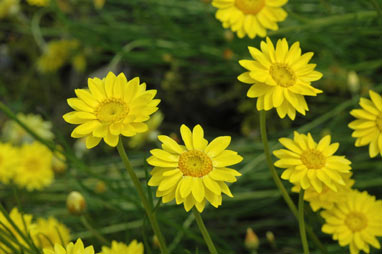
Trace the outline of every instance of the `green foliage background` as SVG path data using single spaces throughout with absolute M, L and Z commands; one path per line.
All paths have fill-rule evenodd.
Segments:
M 236 77 L 244 71 L 237 62 L 241 59 L 249 59 L 248 46 L 258 47 L 262 38 L 240 39 L 223 29 L 214 16 L 215 10 L 208 1 L 188 0 L 107 0 L 105 7 L 97 12 L 90 1 L 78 0 L 60 1 L 44 8 L 31 7 L 22 1 L 22 16 L 0 20 L 0 99 L 17 112 L 39 113 L 54 123 L 57 142 L 63 144 L 68 154 L 72 155 L 70 133 L 72 127 L 63 122 L 62 115 L 69 110 L 65 99 L 74 96 L 73 88 L 84 88 L 88 77 L 103 77 L 108 71 L 123 72 L 130 78 L 138 76 L 151 88 L 158 89 L 158 98 L 163 99 L 159 107 L 166 117 L 160 129 L 163 134 L 177 133 L 182 123 L 192 126 L 199 123 L 205 128 L 209 139 L 222 134 L 233 136 L 232 148 L 245 157 L 244 161 L 235 168 L 244 174 L 231 186 L 235 199 L 223 199 L 223 205 L 218 209 L 210 207 L 202 214 L 221 254 L 247 253 L 243 244 L 246 228 L 253 227 L 261 241 L 259 253 L 301 253 L 297 224 L 274 185 L 265 163 L 259 136 L 258 117 L 254 101 L 245 97 L 248 86 L 237 81 Z M 273 148 L 278 147 L 277 138 L 291 135 L 293 130 L 310 131 L 317 140 L 326 133 L 331 133 L 333 140 L 341 143 L 339 154 L 345 155 L 353 162 L 355 187 L 382 198 L 382 158 L 370 159 L 366 148 L 355 148 L 351 132 L 347 125 L 351 120 L 350 109 L 357 107 L 359 96 L 367 96 L 368 88 L 382 92 L 382 0 L 293 0 L 284 7 L 289 15 L 286 21 L 280 24 L 280 30 L 268 33 L 273 42 L 285 36 L 289 43 L 300 41 L 303 52 L 314 51 L 315 55 L 312 60 L 325 77 L 312 85 L 323 90 L 325 94 L 308 99 L 310 110 L 306 117 L 298 116 L 294 122 L 287 119 L 280 120 L 274 111 L 268 114 L 268 124 Z M 84 162 L 73 160 L 67 173 L 57 177 L 55 184 L 43 192 L 30 193 L 19 191 L 20 202 L 25 210 L 39 216 L 55 215 L 70 227 L 75 237 L 81 237 L 89 244 L 93 244 L 98 248 L 101 244 L 79 222 L 79 218 L 70 216 L 65 208 L 66 195 L 72 190 L 80 190 L 87 199 L 89 220 L 109 239 L 130 241 L 134 238 L 144 241 L 147 253 L 158 253 L 151 245 L 152 233 L 140 207 L 138 198 L 115 151 L 105 146 L 91 150 L 86 156 Z M 174 253 L 208 253 L 191 215 L 172 203 L 158 208 L 158 216 L 167 240 Z M 45 42 L 61 38 L 78 39 L 87 57 L 87 69 L 82 73 L 76 72 L 69 64 L 55 73 L 42 74 L 37 71 L 36 63 Z M 149 155 L 149 149 L 159 144 L 151 144 L 138 151 L 130 150 L 129 154 L 140 177 L 145 180 L 150 169 L 145 160 Z M 309 211 L 307 219 L 331 253 L 347 253 L 320 230 L 322 221 L 318 214 Z M 0 201 L 9 208 L 16 205 L 10 186 L 0 186 Z M 272 249 L 265 239 L 265 231 L 272 231 L 276 237 L 277 249 Z M 349 86 L 349 71 L 355 71 L 359 78 L 359 87 Z M 107 191 L 101 194 L 94 191 L 97 179 L 106 182 Z M 6 120 L 5 115 L 0 115 L 0 123 Z M 154 189 L 146 189 L 150 194 Z

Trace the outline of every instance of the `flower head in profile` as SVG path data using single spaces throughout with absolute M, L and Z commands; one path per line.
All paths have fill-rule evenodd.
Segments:
M 380 249 L 380 244 L 376 237 L 382 236 L 382 220 L 381 216 L 382 212 L 382 201 L 377 201 L 375 197 L 370 195 L 366 192 L 361 192 L 354 190 L 349 192 L 345 201 L 337 204 L 331 209 L 321 212 L 321 216 L 325 219 L 325 223 L 322 227 L 323 232 L 332 235 L 333 240 L 338 240 L 340 246 L 350 246 L 350 254 L 358 254 L 361 250 L 367 253 L 370 253 L 370 245 L 376 248 Z
M 249 71 L 247 71 L 238 76 L 238 80 L 251 85 L 246 95 L 251 98 L 257 98 L 257 110 L 269 110 L 276 107 L 278 115 L 283 119 L 287 114 L 290 119 L 295 120 L 296 111 L 304 115 L 309 110 L 304 96 L 315 96 L 323 91 L 311 86 L 311 82 L 318 80 L 322 77 L 321 73 L 314 70 L 317 64 L 308 64 L 313 55 L 313 52 L 309 52 L 302 55 L 299 42 L 295 42 L 290 48 L 285 38 L 277 41 L 276 48 L 268 37 L 265 42 L 261 41 L 261 51 L 253 47 L 249 47 L 249 51 L 254 60 L 239 60 L 239 64 Z
M 304 200 L 309 202 L 311 207 L 314 212 L 318 211 L 320 209 L 332 209 L 336 203 L 342 202 L 346 200 L 348 193 L 353 189 L 351 189 L 355 181 L 351 177 L 352 173 L 341 174 L 346 185 L 337 185 L 337 191 L 334 191 L 325 185 L 323 187 L 321 193 L 319 193 L 312 187 L 308 188 L 304 193 Z M 299 185 L 295 185 L 292 189 L 293 192 L 300 192 L 301 188 Z
M 337 143 L 330 144 L 331 140 L 330 134 L 323 138 L 317 143 L 315 142 L 310 134 L 306 135 L 294 132 L 294 139 L 284 138 L 280 138 L 279 141 L 286 149 L 282 149 L 274 151 L 274 154 L 279 160 L 275 162 L 275 166 L 285 169 L 281 176 L 282 179 L 287 180 L 305 190 L 312 186 L 316 192 L 321 193 L 324 186 L 326 186 L 337 193 L 338 190 L 338 185 L 346 186 L 346 184 L 342 174 L 350 172 L 351 169 L 350 164 L 352 163 L 343 156 L 337 156 L 333 154 L 339 149 L 339 144 Z
M 10 144 L 8 143 L 0 143 L 0 182 L 5 183 L 9 183 L 10 179 L 11 180 L 15 173 L 15 168 L 16 170 L 19 160 L 19 156 L 18 149 Z
M 65 225 L 61 223 L 56 219 L 52 217 L 47 219 L 39 218 L 36 223 L 36 227 L 33 236 L 34 241 L 38 247 L 43 248 L 53 249 L 54 244 L 60 244 L 64 243 L 65 245 L 69 243 L 71 237 L 69 229 Z
M 155 149 L 151 150 L 152 156 L 146 161 L 155 168 L 151 172 L 152 177 L 148 183 L 149 186 L 159 186 L 156 193 L 157 197 L 162 197 L 162 201 L 165 203 L 175 199 L 177 204 L 183 203 L 186 211 L 188 211 L 195 206 L 199 212 L 203 211 L 207 201 L 211 203 L 214 207 L 220 206 L 222 202 L 222 192 L 231 197 L 233 196 L 225 182 L 236 182 L 236 177 L 242 175 L 235 170 L 228 167 L 238 163 L 242 160 L 242 157 L 232 150 L 226 150 L 232 139 L 228 136 L 224 136 L 216 138 L 210 143 L 204 138 L 204 131 L 200 125 L 196 125 L 192 132 L 187 126 L 182 125 L 180 129 L 181 135 L 185 145 L 180 145 L 174 140 L 167 136 L 161 135 L 157 138 L 162 142 L 162 149 Z
M 14 177 L 14 180 L 17 185 L 26 189 L 29 191 L 37 190 L 41 190 L 45 187 L 49 186 L 53 182 L 54 174 L 51 163 L 52 161 L 52 152 L 47 148 L 43 145 L 37 142 L 30 144 L 25 144 L 20 148 L 19 153 L 20 160 Z
M 74 245 L 73 241 L 66 245 L 66 248 L 64 247 L 60 244 L 55 244 L 54 249 L 49 249 L 45 248 L 43 251 L 43 254 L 95 254 L 93 246 L 89 246 L 85 248 L 83 243 L 81 239 L 78 239 Z
M 278 22 L 284 21 L 288 14 L 281 8 L 286 4 L 288 0 L 213 0 L 212 5 L 218 9 L 216 13 L 216 18 L 222 22 L 224 28 L 231 28 L 232 31 L 237 33 L 238 37 L 242 38 L 247 34 L 252 40 L 256 36 L 265 37 L 267 33 L 267 29 L 274 30 L 278 30 Z
M 154 99 L 157 90 L 146 90 L 146 83 L 140 84 L 139 77 L 128 81 L 123 73 L 116 76 L 110 72 L 104 79 L 93 78 L 89 78 L 88 83 L 89 89 L 76 89 L 75 92 L 78 98 L 72 98 L 68 99 L 68 103 L 75 111 L 69 112 L 63 116 L 66 122 L 80 125 L 75 128 L 71 134 L 73 138 L 81 138 L 86 137 L 86 145 L 88 149 L 95 147 L 102 139 L 110 146 L 115 147 L 118 143 L 120 135 L 130 137 L 140 133 L 146 132 L 148 128 L 144 122 L 150 119 L 150 115 L 158 110 L 159 99 Z
M 17 208 L 13 208 L 9 214 L 9 218 L 13 223 L 10 222 L 3 213 L 0 213 L 0 231 L 6 232 L 10 232 L 14 236 L 14 240 L 16 240 L 18 245 L 23 245 L 23 246 L 27 245 L 22 235 L 19 234 L 19 229 L 24 236 L 34 231 L 35 226 L 32 222 L 32 215 L 20 213 Z M 2 249 L 8 252 L 3 252 L 5 253 L 9 253 L 13 251 L 8 248 L 10 247 L 3 244 L 0 241 L 0 253 L 3 253 L 1 250 Z M 14 225 L 17 227 L 16 229 Z
M 17 118 L 34 132 L 39 136 L 44 139 L 49 141 L 53 139 L 54 135 L 52 131 L 52 123 L 49 121 L 45 121 L 40 115 L 34 114 L 28 114 L 18 113 Z M 14 144 L 20 145 L 26 143 L 31 143 L 35 141 L 34 137 L 29 134 L 26 130 L 13 120 L 8 120 L 10 121 L 5 122 L 3 129 L 3 138 L 8 141 Z
M 376 157 L 379 153 L 382 157 L 382 96 L 371 90 L 370 89 L 369 93 L 371 100 L 364 98 L 360 98 L 360 105 L 363 109 L 355 109 L 350 112 L 351 115 L 358 119 L 353 121 L 348 126 L 355 131 L 351 135 L 356 138 L 355 146 L 359 147 L 369 145 L 369 154 L 371 158 Z
M 137 240 L 133 240 L 129 245 L 127 245 L 121 242 L 112 241 L 112 244 L 110 248 L 105 246 L 102 247 L 102 252 L 98 254 L 143 254 L 144 252 L 144 247 L 142 243 L 137 242 Z

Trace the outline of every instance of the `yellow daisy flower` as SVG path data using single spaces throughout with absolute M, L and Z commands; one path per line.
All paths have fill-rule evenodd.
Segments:
M 12 221 L 21 232 L 26 235 L 30 232 L 34 232 L 35 226 L 32 222 L 32 215 L 20 213 L 18 209 L 17 208 L 13 208 L 9 214 L 10 218 Z M 23 238 L 2 213 L 0 213 L 0 230 L 7 232 L 9 229 L 16 239 L 18 243 L 18 245 L 22 245 L 26 246 L 26 244 Z M 2 253 L 1 248 L 9 252 L 12 252 L 9 248 L 0 242 L 0 253 Z M 24 224 L 25 221 L 25 226 Z
M 33 235 L 34 241 L 38 247 L 42 248 L 46 248 L 53 249 L 54 244 L 60 244 L 64 243 L 65 245 L 69 243 L 71 237 L 69 229 L 65 225 L 61 223 L 56 219 L 52 217 L 47 219 L 39 218 L 36 223 L 36 230 Z
M 279 141 L 286 149 L 275 150 L 273 153 L 279 159 L 274 165 L 280 168 L 286 168 L 282 174 L 281 178 L 299 186 L 305 190 L 312 186 L 317 193 L 321 193 L 325 185 L 335 192 L 338 191 L 337 185 L 346 185 L 342 175 L 342 173 L 349 173 L 351 169 L 350 164 L 352 163 L 343 156 L 335 156 L 334 153 L 339 149 L 339 143 L 330 144 L 332 136 L 328 135 L 321 139 L 318 144 L 313 139 L 310 133 L 307 135 L 297 133 L 299 132 L 294 132 L 294 139 L 284 138 L 280 138 Z
M 348 194 L 351 190 L 351 188 L 354 184 L 355 180 L 351 179 L 351 174 L 341 174 L 345 183 L 345 186 L 339 185 L 337 187 L 337 193 L 325 185 L 322 189 L 321 193 L 318 193 L 315 189 L 311 187 L 307 189 L 304 193 L 304 201 L 308 201 L 313 211 L 317 211 L 322 208 L 325 209 L 332 209 L 336 203 L 343 202 L 346 198 Z M 301 188 L 297 185 L 292 188 L 292 192 L 300 192 Z
M 351 115 L 357 118 L 357 120 L 352 121 L 348 126 L 355 131 L 351 135 L 356 138 L 355 146 L 359 147 L 369 145 L 369 154 L 371 158 L 376 157 L 379 153 L 382 157 L 382 97 L 374 91 L 370 90 L 369 93 L 371 100 L 364 98 L 360 98 L 360 105 L 363 109 L 355 109 L 350 112 Z
M 65 248 L 60 244 L 55 244 L 54 249 L 45 249 L 43 250 L 43 254 L 94 254 L 94 248 L 93 246 L 89 246 L 85 248 L 83 243 L 81 239 L 78 239 L 74 245 L 71 241 Z
M 296 114 L 296 110 L 303 115 L 309 110 L 306 102 L 304 96 L 315 96 L 323 91 L 311 86 L 311 82 L 318 80 L 322 77 L 322 73 L 314 70 L 317 64 L 308 64 L 313 55 L 313 51 L 301 55 L 301 50 L 299 42 L 295 42 L 289 49 L 286 39 L 278 40 L 276 48 L 268 37 L 265 42 L 261 41 L 261 51 L 253 47 L 249 47 L 249 51 L 254 60 L 239 60 L 239 64 L 249 71 L 247 71 L 238 76 L 238 80 L 244 83 L 252 84 L 246 95 L 251 98 L 257 98 L 257 110 L 269 110 L 275 107 L 279 115 L 282 119 L 287 115 L 293 120 Z
M 124 243 L 113 241 L 112 242 L 111 248 L 104 246 L 102 248 L 102 252 L 98 254 L 122 254 L 120 253 L 127 254 L 143 254 L 144 252 L 144 247 L 142 243 L 139 243 L 135 240 L 134 240 L 128 245 L 124 244 Z
M 50 4 L 50 0 L 27 0 L 27 2 L 28 4 L 33 6 L 44 7 L 49 5 Z
M 30 144 L 25 144 L 20 148 L 19 153 L 20 161 L 16 171 L 14 178 L 15 183 L 21 187 L 25 188 L 29 191 L 40 190 L 48 186 L 52 183 L 54 178 L 54 174 L 51 163 L 52 161 L 52 154 L 50 150 L 43 145 L 37 142 Z
M 216 18 L 222 22 L 224 28 L 231 28 L 232 31 L 236 32 L 239 38 L 243 38 L 247 34 L 252 40 L 257 35 L 265 37 L 268 29 L 273 30 L 278 30 L 277 22 L 285 21 L 287 14 L 281 7 L 286 4 L 289 0 L 213 0 L 212 5 L 218 9 L 216 13 Z
M 40 115 L 34 114 L 28 114 L 18 113 L 17 117 L 20 121 L 26 125 L 39 136 L 46 140 L 51 140 L 54 138 L 54 134 L 52 132 L 52 123 L 49 121 L 44 121 Z M 28 132 L 14 121 L 10 120 L 4 123 L 3 134 L 4 139 L 11 142 L 11 143 L 19 145 L 25 143 L 30 143 L 35 140 Z
M 56 72 L 59 69 L 69 61 L 74 50 L 78 49 L 79 45 L 79 41 L 75 40 L 69 40 L 63 39 L 61 40 L 53 40 L 49 42 L 45 48 L 43 53 L 38 60 L 37 64 L 38 70 L 42 73 Z
M 366 192 L 361 192 L 354 190 L 348 193 L 346 201 L 338 204 L 332 209 L 321 212 L 321 216 L 325 219 L 325 223 L 322 228 L 323 233 L 332 234 L 333 240 L 338 240 L 341 246 L 350 246 L 350 254 L 358 254 L 362 250 L 367 253 L 370 253 L 370 245 L 376 248 L 380 249 L 380 244 L 376 237 L 378 236 L 382 236 L 382 220 L 381 216 L 382 212 L 382 201 L 376 201 L 375 197 L 370 195 Z
M 14 175 L 15 173 L 15 169 L 17 166 L 19 160 L 19 156 L 17 148 L 13 147 L 11 144 L 7 143 L 0 143 L 0 182 L 5 183 L 5 184 L 9 182 Z
M 138 77 L 128 81 L 123 73 L 120 74 L 116 77 L 113 73 L 109 72 L 105 79 L 100 79 L 96 78 L 88 80 L 89 89 L 76 89 L 75 92 L 78 98 L 72 98 L 68 99 L 68 103 L 75 111 L 67 113 L 63 116 L 66 122 L 73 124 L 80 124 L 72 131 L 72 138 L 79 138 L 86 137 L 86 145 L 88 149 L 92 148 L 98 144 L 103 139 L 110 146 L 115 147 L 118 143 L 120 135 L 131 137 L 139 133 L 147 132 L 148 126 L 143 122 L 149 120 L 149 116 L 158 110 L 157 106 L 161 100 L 154 99 L 157 90 L 146 90 L 146 84 L 140 82 Z
M 174 140 L 167 136 L 161 135 L 157 138 L 162 142 L 162 149 L 155 149 L 151 150 L 152 156 L 147 161 L 150 165 L 155 166 L 151 173 L 152 176 L 148 183 L 149 186 L 158 186 L 156 197 L 162 197 L 162 201 L 165 203 L 175 199 L 177 204 L 183 203 L 186 211 L 189 211 L 194 205 L 199 212 L 203 212 L 206 201 L 210 202 L 215 208 L 222 204 L 222 192 L 231 197 L 233 197 L 226 183 L 224 182 L 236 182 L 236 176 L 242 175 L 235 170 L 227 167 L 238 163 L 242 161 L 242 157 L 232 150 L 226 150 L 232 137 L 226 136 L 215 138 L 210 144 L 204 137 L 204 131 L 200 125 L 196 125 L 192 132 L 187 126 L 182 125 L 180 130 L 185 146 L 179 145 Z

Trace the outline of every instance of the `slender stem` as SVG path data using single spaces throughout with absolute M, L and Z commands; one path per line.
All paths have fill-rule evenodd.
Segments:
M 194 208 L 193 211 L 196 221 L 200 231 L 202 234 L 206 244 L 208 247 L 210 254 L 216 254 L 218 253 L 214 245 L 206 227 L 199 212 Z
M 271 172 L 271 174 L 276 185 L 279 189 L 285 201 L 294 215 L 298 218 L 298 212 L 296 207 L 280 179 L 274 166 L 272 160 L 269 147 L 266 128 L 266 113 L 263 109 L 263 111 L 260 111 L 260 128 L 262 140 L 264 147 L 264 152 L 266 157 L 266 161 Z
M 142 186 L 140 182 L 131 165 L 124 148 L 121 137 L 120 139 L 117 148 L 117 149 L 122 160 L 132 180 L 140 198 L 149 220 L 151 224 L 153 230 L 158 239 L 160 245 L 161 253 L 163 254 L 167 254 L 168 252 L 166 244 L 162 233 L 159 227 L 155 213 L 152 213 L 153 208 L 152 207 L 146 196 Z
M 299 227 L 302 245 L 303 247 L 304 254 L 309 254 L 309 250 L 307 238 L 305 229 L 304 212 L 304 191 L 305 190 L 301 189 L 299 195 L 298 208 L 299 214 L 298 218 L 299 222 Z
M 271 173 L 273 179 L 280 192 L 288 206 L 296 218 L 298 219 L 298 212 L 296 207 L 284 186 L 279 177 L 275 168 L 273 164 L 272 159 L 270 152 L 266 128 L 266 113 L 263 109 L 260 113 L 260 128 L 262 140 L 264 148 L 264 152 L 266 157 L 266 161 L 269 169 Z M 312 240 L 321 251 L 323 253 L 329 253 L 324 246 L 317 237 L 311 228 L 306 225 L 307 232 Z
M 89 222 L 85 215 L 82 215 L 81 217 L 81 221 L 83 225 L 84 225 L 86 229 L 92 233 L 95 238 L 96 238 L 104 244 L 109 245 L 109 242 L 93 227 Z

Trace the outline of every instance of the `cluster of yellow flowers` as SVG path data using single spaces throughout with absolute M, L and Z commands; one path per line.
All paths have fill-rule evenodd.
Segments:
M 338 240 L 341 246 L 350 245 L 351 254 L 355 254 L 362 250 L 368 252 L 369 246 L 380 247 L 375 237 L 382 235 L 382 227 L 375 227 L 380 224 L 380 219 L 374 215 L 382 212 L 382 203 L 365 192 L 361 193 L 351 189 L 354 182 L 351 178 L 351 162 L 343 156 L 334 155 L 339 147 L 339 143 L 331 143 L 330 134 L 316 143 L 310 133 L 306 135 L 295 132 L 293 139 L 281 138 L 280 142 L 286 149 L 274 150 L 274 155 L 280 159 L 274 165 L 286 169 L 281 177 L 295 185 L 294 190 L 306 190 L 304 197 L 316 212 L 320 207 L 326 210 L 321 213 L 326 222 L 322 230 L 333 235 L 333 239 Z M 207 202 L 218 208 L 222 202 L 222 193 L 233 197 L 226 182 L 235 182 L 240 173 L 229 167 L 240 162 L 243 158 L 234 151 L 226 150 L 231 140 L 229 136 L 219 137 L 209 143 L 204 137 L 203 127 L 196 125 L 192 130 L 182 124 L 180 131 L 184 145 L 180 145 L 172 138 L 162 135 L 158 136 L 163 149 L 153 149 L 147 162 L 154 167 L 148 185 L 158 187 L 156 194 L 165 203 L 175 200 L 177 204 L 183 204 L 187 212 L 195 206 L 199 213 L 203 211 Z M 128 81 L 122 72 L 117 76 L 110 72 L 103 80 L 96 78 L 88 80 L 88 89 L 75 89 L 78 98 L 68 99 L 68 104 L 75 110 L 64 115 L 64 119 L 71 124 L 78 124 L 71 134 L 75 138 L 86 138 L 86 145 L 89 149 L 99 144 L 102 138 L 108 145 L 115 147 L 120 141 L 120 135 L 130 137 L 147 131 L 149 127 L 145 123 L 158 108 L 159 100 L 155 98 L 156 90 L 146 90 L 146 84 L 140 84 L 138 77 Z M 322 74 L 314 69 L 316 64 L 308 64 L 314 53 L 302 54 L 299 43 L 295 43 L 289 48 L 286 39 L 278 40 L 276 48 L 268 37 L 265 42 L 261 42 L 261 51 L 252 47 L 248 47 L 254 60 L 241 60 L 240 64 L 249 71 L 238 76 L 239 81 L 251 84 L 247 97 L 257 98 L 257 110 L 269 110 L 275 107 L 281 119 L 287 115 L 293 120 L 296 115 L 296 111 L 304 115 L 308 109 L 304 96 L 315 96 L 322 91 L 311 86 L 311 82 L 321 79 Z M 361 99 L 362 110 L 353 110 L 352 115 L 359 118 L 348 126 L 357 130 L 352 135 L 358 138 L 356 142 L 357 146 L 370 144 L 370 156 L 374 157 L 382 151 L 382 97 L 371 90 L 370 95 L 373 100 Z M 363 206 L 353 206 L 351 202 L 357 202 L 362 199 Z
M 376 248 L 381 248 L 376 237 L 382 236 L 382 202 L 370 194 L 353 189 L 352 169 L 350 160 L 336 153 L 339 148 L 339 143 L 332 143 L 330 134 L 316 142 L 310 133 L 305 134 L 294 132 L 293 138 L 280 138 L 279 142 L 285 147 L 272 153 L 279 159 L 273 165 L 285 169 L 280 177 L 294 184 L 293 191 L 304 193 L 304 199 L 309 202 L 314 212 L 322 209 L 320 214 L 325 221 L 321 231 L 332 235 L 333 240 L 338 240 L 340 246 L 349 246 L 351 254 L 357 254 L 361 251 L 370 253 L 370 245 Z M 165 203 L 175 200 L 176 204 L 182 204 L 187 212 L 193 208 L 202 213 L 208 203 L 217 208 L 222 204 L 222 194 L 233 197 L 227 183 L 236 182 L 240 173 L 231 167 L 244 159 L 236 152 L 228 149 L 232 137 L 227 136 L 217 137 L 210 142 L 205 138 L 203 128 L 198 124 L 191 129 L 184 124 L 180 126 L 181 144 L 169 136 L 159 135 L 158 139 L 161 143 L 161 149 L 153 149 L 147 161 L 153 167 L 148 185 L 157 187 L 156 195 Z M 122 136 L 133 137 L 157 128 L 157 123 L 150 127 L 150 116 L 158 110 L 159 99 L 155 99 L 157 90 L 146 90 L 146 83 L 141 83 L 139 78 L 127 79 L 123 73 L 116 76 L 110 71 L 104 79 L 88 78 L 88 88 L 75 90 L 76 98 L 71 98 L 67 101 L 73 111 L 62 116 L 67 123 L 78 125 L 71 133 L 71 137 L 85 139 L 87 149 L 95 147 L 103 140 L 108 146 L 121 148 Z M 293 121 L 296 117 L 296 111 L 304 116 L 309 109 L 304 96 L 316 96 L 323 92 L 312 86 L 312 82 L 320 80 L 323 74 L 315 70 L 316 64 L 309 63 L 313 56 L 312 52 L 302 53 L 299 41 L 290 46 L 285 38 L 278 40 L 275 46 L 268 36 L 258 48 L 248 47 L 252 60 L 242 60 L 238 63 L 248 71 L 238 76 L 238 80 L 250 85 L 246 96 L 257 99 L 256 106 L 258 111 L 268 111 L 275 108 L 281 119 L 287 116 Z M 257 36 L 266 37 L 267 30 L 278 30 L 278 22 L 284 21 L 288 14 L 282 9 L 288 0 L 213 0 L 212 5 L 217 8 L 216 18 L 220 20 L 225 28 L 230 28 L 241 38 L 247 35 L 251 38 Z M 7 182 L 11 179 L 30 190 L 39 189 L 49 184 L 54 177 L 50 167 L 52 156 L 47 149 L 36 143 L 23 145 L 18 152 L 10 144 L 0 144 L 0 181 Z M 349 127 L 354 130 L 352 136 L 356 138 L 355 147 L 369 145 L 369 154 L 372 158 L 382 154 L 382 97 L 374 91 L 370 91 L 370 99 L 361 98 L 360 103 L 361 109 L 353 109 L 350 114 L 357 119 L 350 123 Z M 50 43 L 45 54 L 41 57 L 38 64 L 41 71 L 45 72 L 57 70 L 71 57 L 70 51 L 77 48 L 76 41 L 55 41 Z M 94 247 L 85 247 L 79 238 L 76 243 L 70 243 L 65 247 L 61 244 L 56 244 L 54 248 L 44 249 L 44 254 L 94 254 Z M 103 247 L 101 254 L 128 253 L 143 253 L 143 245 L 134 240 L 129 246 L 114 241 L 110 247 Z M 44 229 L 57 222 L 51 219 L 40 223 Z M 32 228 L 31 216 L 25 219 Z M 24 154 L 21 159 L 16 159 L 18 153 Z M 48 231 L 39 231 L 47 235 L 52 232 Z
M 52 249 L 54 244 L 58 244 L 62 243 L 65 244 L 69 243 L 71 237 L 69 229 L 63 224 L 53 217 L 49 217 L 48 219 L 38 218 L 36 222 L 33 221 L 33 216 L 29 214 L 21 214 L 17 208 L 13 208 L 9 214 L 10 219 L 13 223 L 8 220 L 5 217 L 1 212 L 0 215 L 0 230 L 11 233 L 13 237 L 17 239 L 18 245 L 27 246 L 24 238 L 21 234 L 20 236 L 19 229 L 24 236 L 30 234 L 33 241 L 40 249 L 45 248 Z M 10 246 L 0 243 L 0 254 L 5 253 L 9 253 Z M 15 227 L 11 224 L 13 224 L 17 227 Z
M 29 235 L 36 246 L 44 251 L 44 254 L 94 254 L 94 248 L 91 246 L 85 248 L 80 238 L 75 244 L 70 242 L 71 236 L 69 229 L 63 224 L 53 217 L 49 217 L 48 219 L 40 218 L 33 222 L 33 216 L 30 214 L 21 214 L 17 208 L 13 208 L 9 214 L 10 221 L 0 212 L 0 229 L 12 234 L 12 238 L 16 238 L 18 246 L 27 246 L 24 236 Z M 134 240 L 128 245 L 120 242 L 112 241 L 111 247 L 102 246 L 102 251 L 98 254 L 117 254 L 121 253 L 128 254 L 144 254 L 144 249 L 143 244 Z M 10 248 L 17 248 L 17 246 L 10 246 L 0 243 L 0 254 L 7 253 L 9 252 Z M 19 232 L 20 230 L 24 237 Z
M 40 190 L 48 186 L 53 182 L 54 176 L 54 171 L 60 172 L 66 169 L 65 159 L 62 154 L 58 153 L 53 154 L 48 148 L 38 142 L 14 121 L 7 121 L 4 125 L 2 136 L 7 143 L 0 143 L 0 182 L 7 184 L 12 181 L 20 187 L 29 191 Z M 51 130 L 51 123 L 45 121 L 38 115 L 29 114 L 29 115 L 18 114 L 17 116 L 20 121 L 24 123 L 33 131 L 38 135 L 46 140 L 51 140 L 55 137 Z

